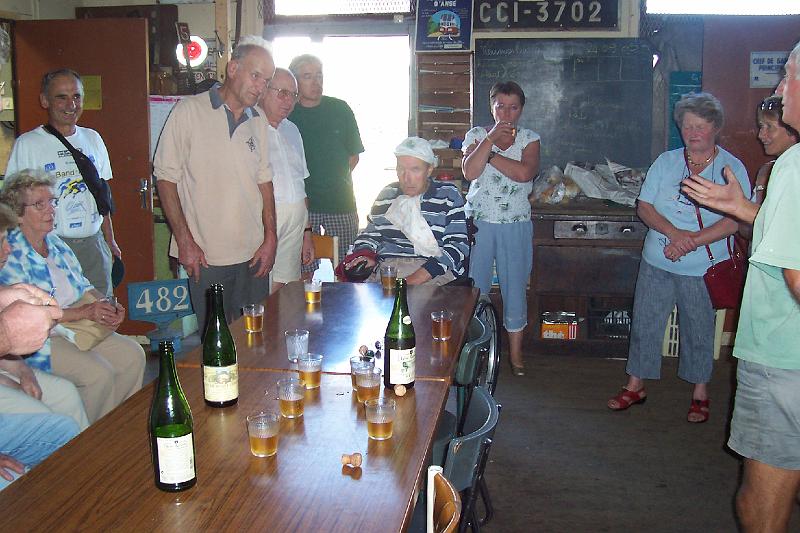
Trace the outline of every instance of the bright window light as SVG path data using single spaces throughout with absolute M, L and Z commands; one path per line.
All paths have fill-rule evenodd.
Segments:
M 346 15 L 392 13 L 410 13 L 410 0 L 279 0 L 275 0 L 275 14 L 292 16 L 299 15 Z
M 758 1 L 750 0 L 647 0 L 646 12 L 652 14 L 685 14 L 708 15 L 775 15 L 800 14 L 800 0 L 762 0 Z

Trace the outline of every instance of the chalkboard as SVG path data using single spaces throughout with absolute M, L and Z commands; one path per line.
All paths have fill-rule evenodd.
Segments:
M 541 169 L 545 171 L 555 164 L 563 169 L 567 161 L 604 162 L 605 158 L 634 168 L 647 167 L 651 162 L 651 127 L 653 70 L 651 48 L 639 39 L 478 39 L 475 44 L 475 58 L 473 104 L 475 126 L 493 124 L 489 103 L 489 91 L 494 82 L 510 80 L 518 82 L 526 94 L 526 103 L 519 124 L 541 134 Z

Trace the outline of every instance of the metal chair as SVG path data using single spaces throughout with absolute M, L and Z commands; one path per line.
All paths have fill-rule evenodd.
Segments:
M 500 407 L 485 387 L 479 386 L 474 388 L 473 396 L 468 408 L 464 428 L 465 436 L 453 438 L 449 444 L 443 470 L 444 476 L 449 479 L 455 488 L 464 494 L 459 532 L 465 532 L 468 526 L 474 532 L 479 531 L 483 521 L 478 519 L 475 503 L 479 492 L 493 437 L 499 418 Z
M 496 311 L 488 295 L 482 295 L 477 304 L 474 316 L 478 318 L 489 332 L 491 337 L 488 344 L 488 349 L 486 361 L 486 365 L 479 368 L 477 384 L 486 386 L 491 394 L 495 395 L 500 366 L 501 342 L 500 327 L 498 323 Z

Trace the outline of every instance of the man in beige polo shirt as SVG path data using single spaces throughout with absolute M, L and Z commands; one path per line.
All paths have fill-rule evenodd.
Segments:
M 265 40 L 255 36 L 246 36 L 240 40 L 227 66 L 225 84 L 213 86 L 207 93 L 187 97 L 176 105 L 165 125 L 155 154 L 154 169 L 161 203 L 173 233 L 169 254 L 177 258 L 187 271 L 192 301 L 201 329 L 205 323 L 207 304 L 206 293 L 211 284 L 220 283 L 225 287 L 225 312 L 229 322 L 238 315 L 242 306 L 262 300 L 269 292 L 268 275 L 273 266 L 277 245 L 272 174 L 269 164 L 267 124 L 255 106 L 273 75 L 274 63 Z

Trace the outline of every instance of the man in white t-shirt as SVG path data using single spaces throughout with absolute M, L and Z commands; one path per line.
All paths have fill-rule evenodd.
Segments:
M 269 160 L 272 168 L 278 242 L 275 264 L 272 271 L 272 293 L 287 283 L 301 278 L 300 264 L 311 264 L 314 258 L 314 251 L 308 219 L 307 200 L 303 181 L 309 176 L 302 138 L 297 126 L 287 118 L 294 108 L 298 95 L 297 81 L 289 69 L 277 68 L 260 102 L 269 125 Z
M 58 138 L 40 126 L 18 137 L 14 145 L 6 171 L 7 175 L 29 168 L 42 170 L 49 173 L 55 177 L 54 193 L 58 201 L 55 213 L 55 231 L 74 251 L 86 276 L 95 288 L 104 294 L 111 295 L 113 289 L 111 281 L 112 254 L 121 259 L 121 252 L 114 238 L 114 232 L 110 214 L 101 216 L 94 198 L 83 179 L 70 152 Z M 94 130 L 77 126 L 82 110 L 84 90 L 80 76 L 72 70 L 62 69 L 47 73 L 43 78 L 39 103 L 47 110 L 49 124 L 64 136 L 69 143 L 88 157 L 94 164 L 101 179 L 112 180 L 112 172 L 107 149 L 100 135 Z

